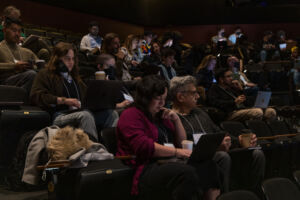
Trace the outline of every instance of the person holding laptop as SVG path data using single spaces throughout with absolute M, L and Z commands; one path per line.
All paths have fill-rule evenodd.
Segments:
M 204 194 L 204 199 L 215 199 L 220 194 L 219 185 L 220 187 L 218 171 L 215 161 L 207 160 L 200 163 L 186 164 L 182 162 L 169 162 L 162 164 L 156 161 L 159 159 L 171 157 L 186 159 L 192 155 L 192 150 L 181 148 L 181 142 L 186 138 L 186 134 L 179 117 L 174 111 L 164 108 L 168 90 L 168 82 L 157 75 L 144 77 L 137 85 L 135 102 L 133 106 L 123 111 L 120 117 L 117 127 L 117 132 L 118 148 L 117 155 L 121 156 L 130 155 L 135 155 L 136 159 L 128 160 L 125 162 L 135 170 L 133 179 L 132 194 L 137 195 L 142 199 L 167 199 L 188 200 L 195 199 L 198 195 L 201 189 Z
M 272 108 L 268 108 L 264 109 L 251 107 L 253 106 L 253 101 L 245 95 L 243 90 L 241 86 L 237 82 L 233 81 L 232 75 L 233 75 L 232 71 L 224 68 L 219 68 L 221 69 L 216 70 L 215 76 L 218 84 L 214 84 L 210 89 L 208 93 L 208 103 L 212 106 L 217 108 L 221 110 L 227 114 L 227 120 L 240 121 L 244 121 L 254 119 L 260 119 L 258 120 L 264 119 L 268 120 L 276 118 L 276 111 Z
M 197 103 L 199 96 L 196 88 L 197 80 L 191 76 L 185 76 L 181 77 L 174 77 L 170 83 L 170 90 L 169 94 L 173 104 L 172 110 L 176 112 L 180 118 L 187 135 L 187 139 L 193 141 L 196 136 L 202 134 L 213 134 L 221 132 L 221 130 L 202 109 L 197 107 Z M 221 168 L 223 176 L 223 192 L 229 192 L 231 163 L 231 156 L 227 153 L 230 148 L 240 147 L 241 140 L 241 136 L 237 138 L 226 135 L 218 150 L 214 155 L 213 159 L 218 165 Z M 252 157 L 248 158 L 249 162 L 243 169 L 250 168 L 246 173 L 248 181 L 247 185 L 250 189 L 254 189 L 258 185 L 259 185 L 264 176 L 265 160 L 264 153 L 260 150 L 254 150 L 252 153 Z M 251 142 L 251 147 L 255 147 L 257 139 L 255 134 L 252 134 Z M 239 173 L 245 173 L 241 170 Z
M 79 76 L 79 69 L 77 63 L 75 47 L 69 43 L 60 42 L 54 47 L 52 55 L 49 62 L 44 69 L 40 70 L 34 80 L 30 95 L 30 99 L 33 105 L 35 105 L 49 112 L 53 120 L 53 124 L 62 127 L 68 125 L 77 126 L 85 131 L 93 141 L 98 141 L 98 135 L 95 120 L 96 118 L 97 126 L 102 125 L 102 127 L 110 127 L 117 123 L 115 122 L 112 110 L 105 110 L 94 114 L 95 116 L 87 110 L 81 110 L 82 106 L 81 103 L 84 100 L 87 88 Z

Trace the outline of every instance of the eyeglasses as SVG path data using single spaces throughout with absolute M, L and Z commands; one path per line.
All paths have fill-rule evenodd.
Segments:
M 194 96 L 199 93 L 197 92 L 199 91 L 195 90 L 193 91 L 183 91 L 183 93 L 188 93 L 192 95 L 193 96 Z

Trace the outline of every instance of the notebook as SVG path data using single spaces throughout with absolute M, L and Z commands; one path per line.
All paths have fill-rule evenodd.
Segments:
M 258 91 L 254 107 L 259 108 L 267 108 L 269 104 L 272 92 L 268 91 Z

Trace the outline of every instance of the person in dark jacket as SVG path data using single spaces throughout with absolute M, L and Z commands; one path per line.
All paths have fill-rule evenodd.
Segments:
M 231 155 L 226 152 L 231 148 L 242 147 L 242 142 L 241 135 L 237 136 L 227 135 L 224 138 L 218 150 L 214 155 L 213 159 L 221 169 L 223 177 L 223 192 L 228 192 L 229 190 L 230 182 L 232 183 L 237 182 L 241 189 L 248 189 L 256 191 L 257 187 L 264 178 L 265 160 L 264 153 L 260 150 L 255 150 L 251 152 L 253 154 L 243 153 L 247 161 L 242 164 L 238 163 L 239 159 L 231 159 Z M 207 113 L 197 106 L 197 101 L 199 97 L 196 87 L 196 79 L 191 76 L 184 76 L 182 77 L 176 77 L 171 80 L 170 85 L 170 90 L 169 95 L 172 100 L 173 104 L 172 110 L 176 112 L 180 118 L 187 135 L 187 140 L 192 140 L 200 134 L 211 134 L 223 132 L 212 120 Z M 252 134 L 251 141 L 251 147 L 255 147 L 257 144 L 257 138 L 255 134 Z M 234 174 L 238 175 L 235 177 L 242 177 L 231 181 L 230 180 L 230 173 L 231 169 L 234 169 Z M 244 182 L 247 184 L 240 184 Z
M 97 141 L 98 139 L 98 135 L 95 120 L 92 114 L 87 110 L 81 110 L 81 103 L 84 100 L 87 88 L 79 76 L 79 69 L 77 64 L 77 60 L 75 56 L 75 49 L 72 44 L 61 42 L 54 47 L 53 53 L 47 66 L 39 72 L 35 78 L 30 95 L 31 103 L 49 112 L 53 119 L 53 124 L 62 127 L 68 125 L 78 126 L 88 133 L 92 140 Z M 108 127 L 113 126 L 115 116 L 112 116 L 114 111 L 106 110 L 95 114 L 98 124 L 102 123 L 103 127 Z
M 213 106 L 227 113 L 227 120 L 234 120 L 243 121 L 253 119 L 260 119 L 264 118 L 269 119 L 274 119 L 276 116 L 276 111 L 272 108 L 268 108 L 264 111 L 260 108 L 256 108 L 252 107 L 254 102 L 249 98 L 245 96 L 243 89 L 239 82 L 237 80 L 233 80 L 232 77 L 233 73 L 228 69 L 221 68 L 216 71 L 215 76 L 218 84 L 213 84 L 208 93 L 208 103 Z
M 208 55 L 206 56 L 205 56 L 199 65 L 196 70 L 195 75 L 197 79 L 197 85 L 199 86 L 203 86 L 206 90 L 207 91 L 215 81 L 214 74 L 214 70 L 216 66 L 217 60 L 216 62 L 216 57 L 212 55 Z

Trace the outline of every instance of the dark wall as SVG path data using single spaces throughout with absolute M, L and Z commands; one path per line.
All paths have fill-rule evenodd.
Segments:
M 229 0 L 97 0 L 73 0 L 72 2 L 59 0 L 32 0 L 30 1 L 43 2 L 52 5 L 68 8 L 79 11 L 113 19 L 143 26 L 153 26 L 164 27 L 167 25 L 172 25 L 176 26 L 187 25 L 214 24 L 242 24 L 273 23 L 296 22 L 300 22 L 300 2 L 291 4 L 292 3 L 285 0 L 277 0 L 276 4 L 274 0 L 268 0 L 268 6 L 264 7 L 260 6 L 252 5 L 237 7 L 232 7 Z
M 144 30 L 142 26 L 139 26 L 128 23 L 108 19 L 91 14 L 81 13 L 77 11 L 52 6 L 30 1 L 22 0 L 0 0 L 0 12 L 2 12 L 3 8 L 8 5 L 14 5 L 21 10 L 22 14 L 21 17 L 24 23 L 29 23 L 37 25 L 44 26 L 55 27 L 55 28 L 73 31 L 73 32 L 86 33 L 88 28 L 88 23 L 93 20 L 97 20 L 100 25 L 100 34 L 104 36 L 105 33 L 111 32 L 115 32 L 119 34 L 124 39 L 128 34 L 135 33 L 141 34 Z M 72 3 L 69 0 L 68 3 Z
M 5 6 L 13 4 L 22 11 L 22 18 L 25 23 L 30 23 L 43 26 L 47 26 L 70 30 L 76 32 L 86 33 L 88 21 L 97 20 L 101 24 L 100 33 L 103 37 L 106 32 L 116 32 L 123 38 L 132 33 L 139 34 L 143 33 L 144 29 L 150 29 L 159 33 L 169 30 L 177 30 L 183 33 L 185 42 L 202 43 L 209 42 L 211 37 L 216 34 L 217 27 L 221 26 L 225 27 L 227 36 L 231 33 L 236 25 L 242 26 L 250 41 L 256 41 L 261 39 L 262 35 L 265 30 L 271 30 L 276 31 L 280 29 L 286 30 L 289 38 L 298 38 L 300 35 L 300 23 L 291 21 L 287 23 L 272 22 L 275 20 L 270 19 L 269 23 L 258 23 L 246 24 L 245 22 L 232 24 L 221 23 L 225 20 L 221 17 L 218 23 L 211 23 L 214 25 L 201 24 L 201 20 L 197 25 L 189 25 L 193 20 L 202 15 L 206 15 L 219 14 L 215 11 L 223 8 L 229 8 L 219 3 L 223 1 L 213 0 L 207 1 L 206 7 L 195 7 L 194 10 L 199 10 L 199 15 L 189 18 L 181 13 L 186 11 L 190 6 L 191 0 L 185 0 L 186 4 L 182 4 L 182 1 L 174 0 L 174 4 L 168 4 L 169 0 L 164 1 L 154 0 L 148 0 L 138 1 L 133 5 L 133 0 L 118 0 L 123 7 L 107 10 L 106 7 L 113 7 L 115 0 L 107 1 L 93 1 L 105 4 L 97 8 L 99 11 L 99 16 L 103 11 L 113 13 L 122 10 L 120 14 L 117 18 L 129 19 L 133 14 L 141 17 L 138 19 L 131 19 L 140 21 L 145 20 L 142 16 L 146 16 L 156 21 L 160 14 L 169 8 L 169 11 L 164 14 L 167 18 L 160 18 L 161 21 L 168 21 L 175 15 L 182 20 L 183 25 L 172 25 L 171 28 L 164 28 L 167 26 L 142 26 L 100 17 L 94 14 L 88 14 L 84 12 L 74 11 L 65 8 L 53 6 L 32 1 L 24 0 L 0 0 L 0 13 Z M 231 13 L 232 19 L 239 19 L 238 13 Z M 295 13 L 290 13 L 289 17 L 292 18 L 300 14 L 300 12 Z M 74 0 L 71 4 L 80 5 L 81 0 Z M 156 15 L 151 14 L 156 7 Z M 93 0 L 86 0 L 87 5 Z M 202 21 L 211 19 L 203 17 Z M 89 6 L 84 6 L 82 9 L 88 9 Z M 182 5 L 180 9 L 174 10 L 176 8 Z M 137 8 L 130 11 L 129 8 Z M 58 2 L 58 0 L 53 0 L 53 2 Z M 299 21 L 300 17 L 295 19 Z M 66 4 L 65 0 L 62 4 Z M 216 9 L 209 9 L 212 7 Z M 71 3 L 69 1 L 67 5 Z M 252 15 L 255 16 L 254 12 Z

